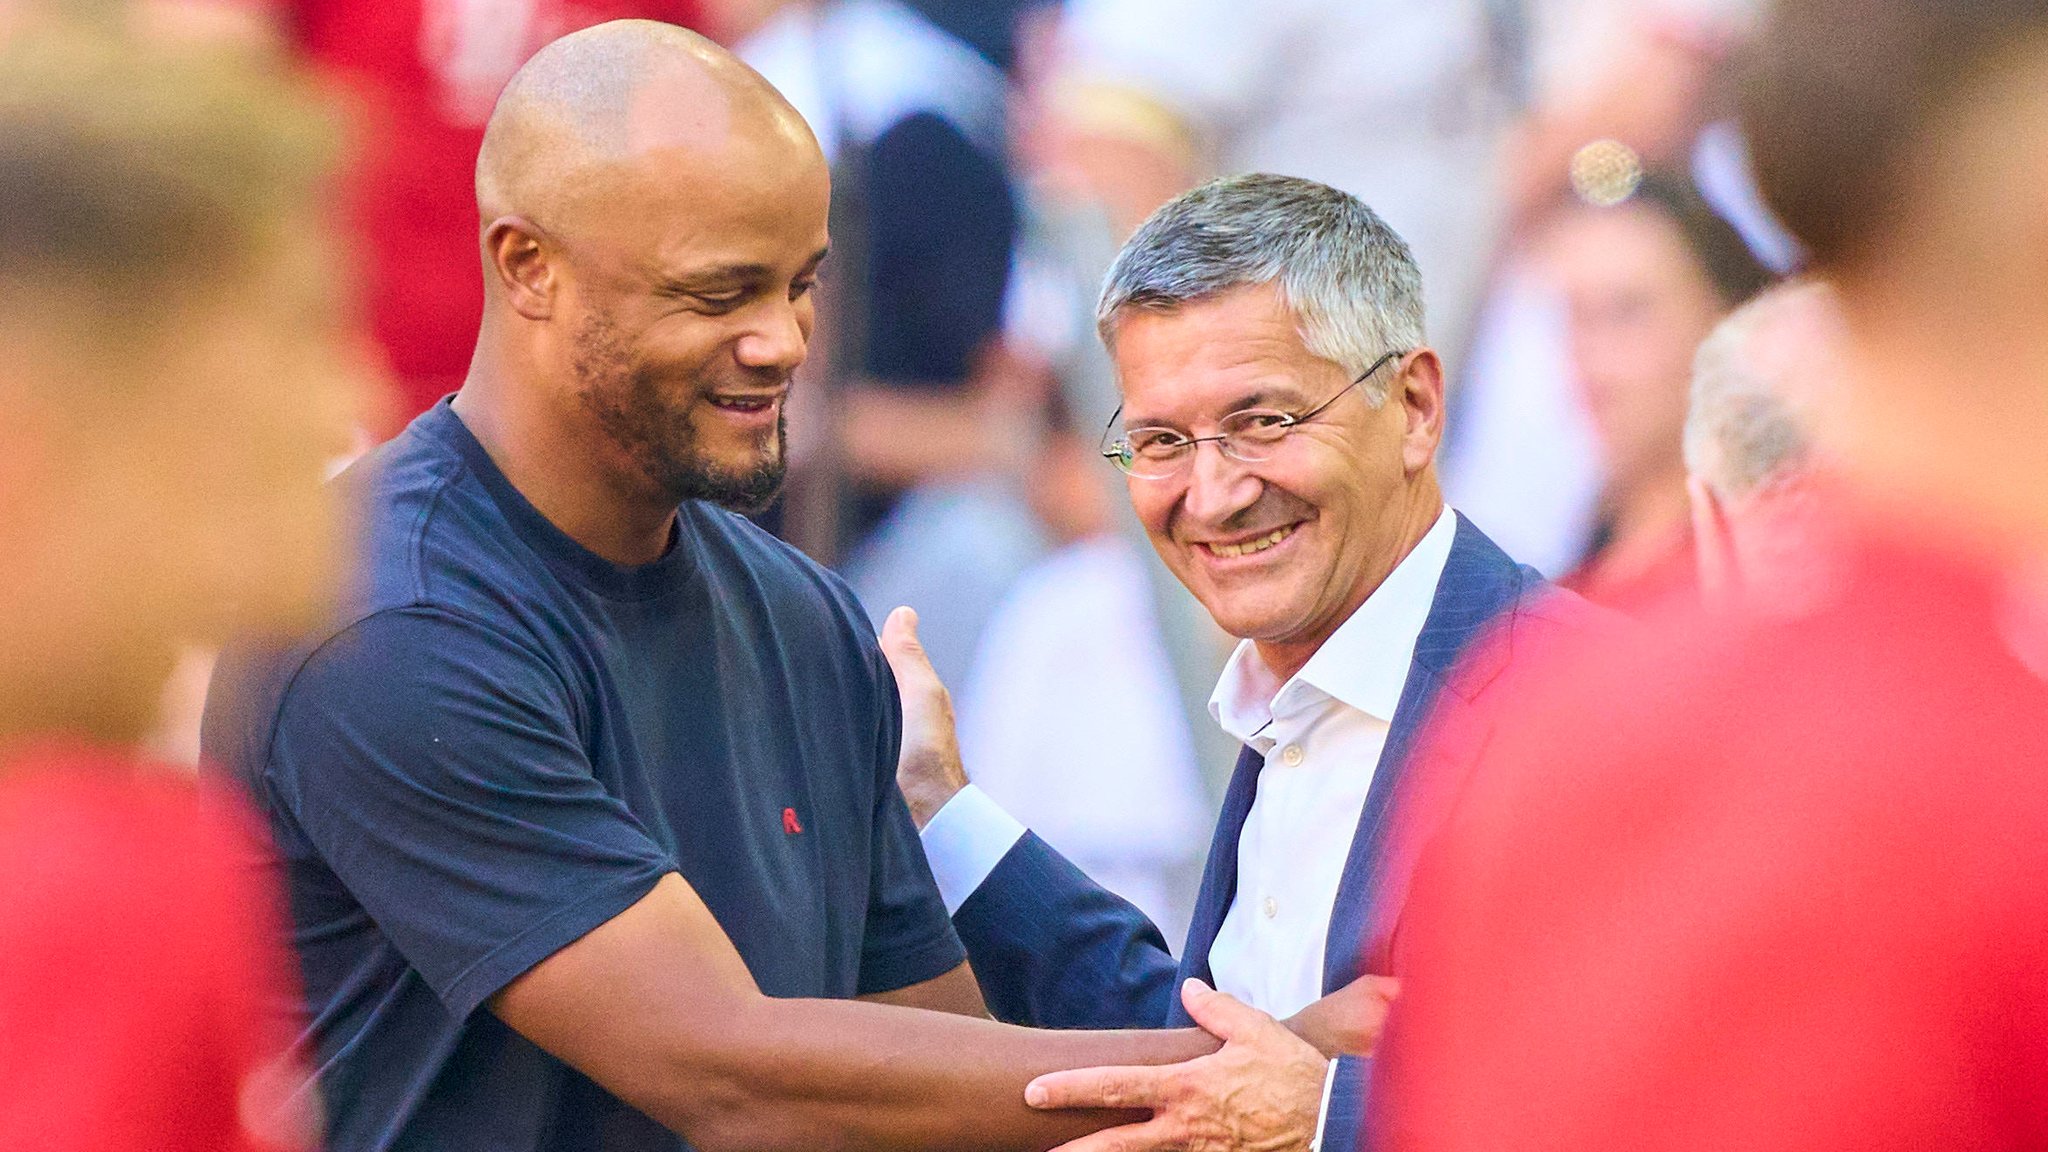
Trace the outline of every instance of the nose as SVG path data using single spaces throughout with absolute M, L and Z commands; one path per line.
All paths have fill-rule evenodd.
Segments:
M 806 358 L 809 326 L 799 311 L 807 305 L 807 301 L 774 300 L 763 304 L 757 323 L 738 341 L 735 354 L 741 365 L 747 368 L 788 375 L 801 365 Z
M 1206 442 L 1196 446 L 1187 473 L 1187 487 L 1181 502 L 1183 514 L 1196 524 L 1210 526 L 1220 525 L 1256 502 L 1262 492 L 1262 482 L 1243 464 L 1226 456 L 1217 442 Z

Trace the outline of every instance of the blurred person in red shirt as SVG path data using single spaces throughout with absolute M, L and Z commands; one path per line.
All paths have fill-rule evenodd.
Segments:
M 1825 423 L 1843 388 L 1843 325 L 1833 291 L 1822 281 L 1798 278 L 1770 288 L 1726 318 L 1702 344 L 1694 360 L 1693 383 L 1683 434 L 1697 579 L 1702 601 L 1711 605 L 1739 604 L 1752 597 L 1803 597 L 1812 594 L 1821 569 L 1806 561 L 1815 535 L 1825 530 L 1823 463 L 1817 459 L 1812 430 Z
M 1767 196 L 1839 294 L 1846 334 L 1842 402 L 1818 432 L 1836 474 L 1823 501 L 1832 525 L 1806 545 L 1806 594 L 1751 596 L 1735 610 L 1663 605 L 1630 644 L 1583 647 L 1518 683 L 1482 765 L 1418 874 L 1400 947 L 1403 993 L 1380 1051 L 1373 1126 L 1379 1147 L 1399 1149 L 2034 1149 L 2048 1137 L 2048 775 L 2048 450 L 2048 205 L 2048 8 L 2032 0 L 1781 0 L 1747 63 L 1744 119 Z
M 290 83 L 205 56 L 141 50 L 68 32 L 22 30 L 0 52 L 0 340 L 10 352 L 0 368 L 0 901 L 0 1148 L 10 1152 L 269 1152 L 310 1146 L 315 1112 L 292 1048 L 294 989 L 279 900 L 251 865 L 261 842 L 237 800 L 132 750 L 155 720 L 159 691 L 183 643 L 218 639 L 233 615 L 248 628 L 298 623 L 320 604 L 344 532 L 321 485 L 323 461 L 346 445 L 357 383 L 345 366 L 328 230 L 317 212 L 333 142 L 329 120 Z
M 372 330 L 398 389 L 370 420 L 379 440 L 461 384 L 469 365 L 484 304 L 474 224 L 474 165 L 489 114 L 505 82 L 538 48 L 570 32 L 617 18 L 645 17 L 690 27 L 702 26 L 699 0 L 142 0 L 159 22 L 209 36 L 236 36 L 273 41 L 335 82 L 350 97 L 357 126 L 345 196 Z
M 1666 585 L 1688 583 L 1692 567 L 1685 465 L 1681 442 L 1694 352 L 1717 322 L 1767 284 L 1770 275 L 1751 255 L 1740 235 L 1711 209 L 1683 179 L 1652 174 L 1616 205 L 1573 200 L 1552 218 L 1542 248 L 1566 305 L 1569 350 L 1577 389 L 1607 461 L 1596 536 L 1586 558 L 1559 583 L 1594 601 L 1627 610 Z

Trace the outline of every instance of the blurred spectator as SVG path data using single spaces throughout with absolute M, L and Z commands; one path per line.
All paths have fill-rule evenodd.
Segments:
M 1762 187 L 1841 302 L 1845 383 L 1815 437 L 1835 473 L 1824 489 L 1830 532 L 1804 545 L 1805 596 L 1752 598 L 1736 610 L 1662 606 L 1632 642 L 1572 652 L 1517 686 L 1518 700 L 1486 719 L 1495 738 L 1418 877 L 1405 930 L 1402 999 L 1379 1057 L 1380 1146 L 1400 1150 L 1989 1150 L 2048 1146 L 2048 896 L 2037 879 L 2048 867 L 2048 591 L 2038 581 L 2048 549 L 2048 259 L 2048 7 L 2031 0 L 1778 0 L 1751 51 L 1742 113 Z
M 1606 140 L 1649 168 L 1675 172 L 1694 167 L 1693 177 L 1722 215 L 1743 227 L 1759 217 L 1739 155 L 1722 145 L 1727 135 L 1708 126 L 1720 109 L 1718 77 L 1727 52 L 1745 36 L 1758 0 L 1531 0 L 1525 5 L 1530 53 L 1528 108 L 1511 135 L 1507 155 L 1506 197 L 1513 226 L 1474 331 L 1474 343 L 1455 398 L 1456 416 L 1444 460 L 1448 493 L 1512 553 L 1552 575 L 1566 572 L 1583 557 L 1598 518 L 1603 473 L 1596 433 L 1572 391 L 1564 305 L 1531 243 L 1532 232 L 1569 188 L 1573 160 L 1587 145 Z M 1702 152 L 1695 139 L 1718 142 Z
M 959 741 L 972 781 L 1104 887 L 1139 907 L 1169 941 L 1186 937 L 1210 812 L 1193 738 L 1162 640 L 1141 546 L 1117 531 L 1120 497 L 1107 492 L 1093 438 L 1062 424 L 1049 432 L 1033 473 L 1032 502 L 1056 549 L 1023 573 L 991 617 L 959 695 Z
M 912 6 L 943 31 L 972 47 L 1000 69 L 1009 72 L 1016 66 L 1018 59 L 1020 30 L 1028 15 L 1036 10 L 1056 8 L 1062 0 L 909 0 Z
M 1525 225 L 1537 223 L 1547 207 L 1568 189 L 1571 162 L 1582 147 L 1599 139 L 1623 143 L 1651 169 L 1674 170 L 1687 163 L 1695 139 L 1715 111 L 1714 93 L 1722 62 L 1749 30 L 1762 0 L 1528 0 L 1531 42 L 1531 105 L 1512 135 L 1508 183 L 1513 220 Z
M 239 16 L 247 37 L 274 41 L 337 83 L 351 98 L 358 127 L 347 197 L 372 330 L 399 387 L 389 406 L 372 420 L 380 439 L 459 386 L 467 370 L 482 309 L 481 257 L 475 226 L 474 162 L 491 108 L 506 80 L 539 46 L 578 28 L 621 17 L 646 17 L 694 27 L 700 14 L 696 0 L 146 0 L 146 5 L 213 33 L 228 33 L 227 18 Z
M 1599 438 L 1606 469 L 1595 540 L 1585 560 L 1561 583 L 1596 601 L 1624 607 L 1638 589 L 1690 575 L 1689 512 L 1682 438 L 1694 352 L 1721 317 L 1764 286 L 1769 275 L 1751 256 L 1740 237 L 1681 181 L 1651 175 L 1625 201 L 1610 207 L 1575 201 L 1550 223 L 1542 246 L 1566 305 L 1568 341 L 1578 392 Z
M 216 642 L 231 623 L 259 630 L 302 623 L 324 598 L 343 529 L 321 481 L 323 460 L 346 445 L 359 383 L 350 373 L 329 226 L 320 202 L 333 143 L 328 118 L 293 84 L 220 59 L 16 29 L 0 58 L 0 337 L 10 352 L 0 378 L 0 800 L 0 1110 L 0 1148 L 56 1152 L 269 1152 L 310 1147 L 318 1126 L 287 1013 L 296 999 L 278 899 L 252 861 L 260 836 L 236 799 L 134 751 L 156 718 L 159 690 L 184 644 Z
M 1065 63 L 1054 102 L 1063 140 L 1056 164 L 1079 192 L 1104 202 L 1125 234 L 1161 203 L 1208 175 L 1260 171 L 1313 178 L 1361 197 L 1410 241 L 1427 283 L 1431 342 L 1455 359 L 1464 347 L 1497 239 L 1500 145 L 1514 109 L 1525 49 L 1520 4 L 1514 0 L 1448 0 L 1424 5 L 1392 0 L 1068 0 Z
M 1698 349 L 1684 436 L 1696 553 L 1703 596 L 1711 603 L 1736 603 L 1756 591 L 1780 601 L 1804 602 L 1812 597 L 1815 567 L 1805 561 L 1823 524 L 1814 507 L 1819 498 L 1813 431 L 1843 387 L 1841 319 L 1832 290 L 1820 281 L 1802 280 L 1769 289 L 1725 319 Z
M 919 609 L 923 639 L 935 667 L 952 683 L 963 676 L 984 622 L 1009 584 L 1044 546 L 1011 478 L 1023 469 L 1036 411 L 1048 386 L 1040 369 L 1005 348 L 1000 335 L 1019 223 L 1007 167 L 1006 77 L 995 65 L 900 0 L 714 0 L 707 9 L 714 30 L 737 35 L 736 51 L 787 95 L 809 121 L 835 168 L 834 256 L 826 280 L 831 373 L 810 373 L 800 390 L 814 406 L 822 389 L 836 443 L 797 458 L 784 534 L 822 559 L 837 559 L 864 603 L 877 615 L 903 603 Z

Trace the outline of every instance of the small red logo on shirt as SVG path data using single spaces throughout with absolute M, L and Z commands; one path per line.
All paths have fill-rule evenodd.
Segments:
M 803 832 L 803 827 L 794 808 L 784 808 L 782 816 L 783 826 L 786 834 L 795 835 Z

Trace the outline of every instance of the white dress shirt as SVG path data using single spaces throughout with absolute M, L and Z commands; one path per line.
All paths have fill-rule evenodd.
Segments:
M 1286 1018 L 1320 997 L 1325 947 L 1339 882 L 1413 657 L 1455 539 L 1456 516 L 1447 506 L 1425 537 L 1294 676 L 1279 685 L 1249 640 L 1234 651 L 1211 699 L 1211 714 L 1227 732 L 1266 755 L 1267 762 L 1240 837 L 1238 889 L 1209 954 L 1214 986 L 1275 1017 Z M 957 911 L 1027 829 L 971 783 L 935 814 L 920 836 L 949 913 Z M 1323 1119 L 1319 1114 L 1314 1147 L 1321 1147 Z M 1331 1083 L 1326 1079 L 1322 1108 L 1327 1111 Z
M 1291 678 L 1279 684 L 1249 640 L 1233 653 L 1210 702 L 1211 713 L 1224 730 L 1267 757 L 1239 842 L 1237 895 L 1210 950 L 1210 966 L 1217 988 L 1282 1019 L 1321 997 L 1325 944 L 1339 884 L 1370 786 L 1455 534 L 1455 516 L 1447 508 L 1421 542 Z
M 1209 959 L 1217 987 L 1278 1018 L 1291 1015 L 1320 996 L 1323 953 L 1337 888 L 1391 720 L 1455 536 L 1456 516 L 1446 507 L 1426 536 L 1296 675 L 1277 687 L 1250 641 L 1233 653 L 1210 704 L 1222 728 L 1269 756 L 1239 843 L 1238 896 L 1225 918 Z M 920 836 L 949 912 L 957 911 L 1023 834 L 1026 828 L 971 784 L 935 813 Z

